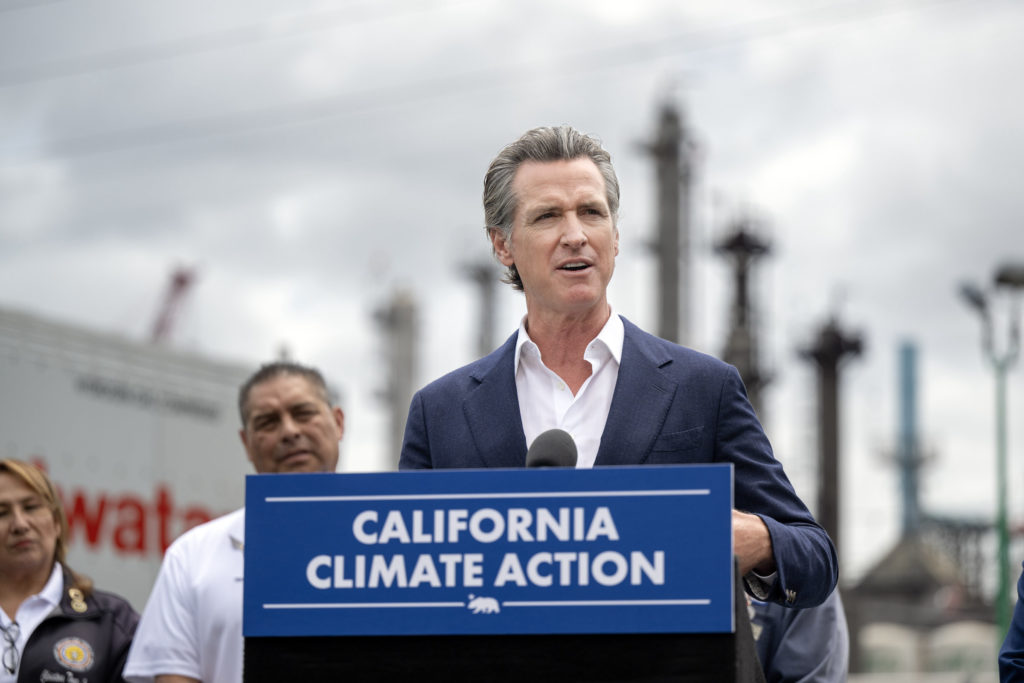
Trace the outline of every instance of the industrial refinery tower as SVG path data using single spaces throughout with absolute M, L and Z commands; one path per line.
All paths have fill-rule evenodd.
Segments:
M 727 235 L 715 244 L 715 252 L 728 259 L 732 267 L 733 297 L 729 311 L 730 324 L 722 358 L 737 368 L 745 384 L 749 399 L 762 422 L 765 422 L 762 390 L 770 380 L 769 373 L 762 369 L 756 312 L 751 291 L 751 277 L 754 265 L 759 258 L 770 253 L 769 244 L 754 233 L 751 222 L 745 219 L 734 222 Z

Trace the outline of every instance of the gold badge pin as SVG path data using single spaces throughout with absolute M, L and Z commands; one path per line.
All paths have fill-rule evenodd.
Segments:
M 71 601 L 70 606 L 75 612 L 82 613 L 86 611 L 87 607 L 86 603 L 84 601 L 84 596 L 81 590 L 77 588 L 69 588 L 68 594 Z

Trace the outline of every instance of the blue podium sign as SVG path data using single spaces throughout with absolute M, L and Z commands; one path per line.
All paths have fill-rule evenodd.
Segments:
M 524 634 L 563 633 L 723 633 L 733 632 L 732 465 L 682 465 L 588 469 L 454 470 L 359 474 L 251 475 L 246 479 L 246 521 L 243 635 L 248 636 Z

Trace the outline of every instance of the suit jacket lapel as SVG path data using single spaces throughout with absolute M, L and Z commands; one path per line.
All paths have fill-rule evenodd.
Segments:
M 641 464 L 648 456 L 663 426 L 667 412 L 676 392 L 677 384 L 662 371 L 663 367 L 672 362 L 671 357 L 654 342 L 654 338 L 623 318 L 625 332 L 621 362 L 611 405 L 595 462 L 596 466 Z
M 484 365 L 472 374 L 472 381 L 478 382 L 478 386 L 468 394 L 463 403 L 464 413 L 477 451 L 487 467 L 519 468 L 525 466 L 526 445 L 514 374 L 514 356 L 517 337 L 515 332 L 496 353 L 489 356 L 494 361 L 489 366 Z

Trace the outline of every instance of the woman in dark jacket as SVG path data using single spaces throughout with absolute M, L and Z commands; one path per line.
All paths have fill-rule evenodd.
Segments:
M 41 470 L 27 463 L 4 458 L 0 463 L 0 623 L 2 654 L 0 683 L 30 683 L 77 681 L 93 683 L 119 683 L 124 680 L 121 673 L 139 616 L 126 600 L 116 595 L 94 589 L 91 580 L 71 570 L 65 563 L 67 523 L 63 508 L 51 482 Z

